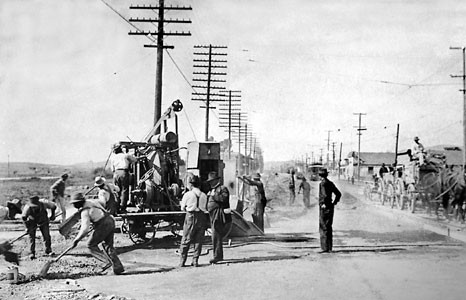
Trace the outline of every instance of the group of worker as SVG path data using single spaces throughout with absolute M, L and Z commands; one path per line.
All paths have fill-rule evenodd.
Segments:
M 302 190 L 303 198 L 303 203 L 305 208 L 309 209 L 310 207 L 310 200 L 311 186 L 304 175 L 300 175 L 302 176 L 298 177 L 301 181 L 298 188 L 298 194 L 300 194 Z M 296 194 L 296 187 L 295 172 L 296 171 L 292 170 L 290 172 L 290 176 L 288 184 L 289 194 L 289 200 L 288 202 L 289 206 L 293 206 L 295 204 Z

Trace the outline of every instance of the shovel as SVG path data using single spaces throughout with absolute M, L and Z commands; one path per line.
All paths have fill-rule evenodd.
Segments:
M 52 260 L 48 261 L 42 268 L 39 274 L 39 277 L 43 278 L 46 276 L 49 269 L 52 264 L 56 262 L 65 255 L 76 246 L 72 245 L 69 247 L 57 257 Z M 92 229 L 89 231 L 83 236 L 77 241 L 79 241 L 83 238 L 87 236 L 93 229 Z
M 76 246 L 72 245 L 69 247 L 57 257 L 56 258 L 52 260 L 47 262 L 42 268 L 39 274 L 39 277 L 43 278 L 46 276 L 49 269 L 52 264 L 52 263 L 56 262 Z

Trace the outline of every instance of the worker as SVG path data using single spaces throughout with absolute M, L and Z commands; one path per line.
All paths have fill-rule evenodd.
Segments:
M 252 205 L 253 209 L 252 216 L 253 222 L 260 230 L 264 231 L 264 213 L 267 202 L 265 194 L 264 186 L 260 179 L 261 177 L 260 173 L 256 173 L 252 176 L 252 180 L 245 176 L 237 178 L 241 180 L 253 187 L 254 201 Z
M 97 176 L 95 180 L 94 186 L 99 188 L 98 195 L 98 201 L 112 216 L 116 216 L 117 212 L 118 204 L 116 200 L 117 194 L 120 188 L 111 183 L 107 183 L 105 177 Z
M 21 200 L 17 198 L 6 202 L 7 206 L 0 206 L 0 223 L 4 220 L 14 220 L 17 214 L 21 214 L 22 211 L 21 206 Z
M 35 245 L 36 247 L 36 231 L 39 226 L 40 230 L 45 243 L 45 254 L 52 256 L 55 254 L 52 252 L 51 243 L 50 228 L 49 221 L 55 221 L 55 214 L 56 206 L 53 202 L 43 199 L 39 199 L 38 195 L 33 195 L 35 196 L 30 197 L 29 202 L 25 206 L 22 215 L 22 219 L 24 223 L 29 236 L 30 244 L 30 259 L 32 260 L 36 258 Z M 49 219 L 47 209 L 51 209 L 51 215 Z
M 303 195 L 303 203 L 306 209 L 309 209 L 310 207 L 310 200 L 311 186 L 310 184 L 305 177 L 306 176 L 302 176 L 301 180 L 302 180 L 299 186 L 298 191 L 298 193 L 299 195 L 302 189 Z
M 118 275 L 124 273 L 124 268 L 114 248 L 114 241 L 115 219 L 96 201 L 86 200 L 82 193 L 77 193 L 72 196 L 70 203 L 80 211 L 81 219 L 81 224 L 79 232 L 73 241 L 73 246 L 76 247 L 80 240 L 88 234 L 91 230 L 91 224 L 93 228 L 93 232 L 87 242 L 87 247 L 91 255 L 100 261 L 106 263 L 102 270 L 104 270 L 112 266 L 114 274 Z M 105 254 L 99 249 L 99 244 L 102 243 Z
M 389 173 L 389 169 L 388 168 L 385 164 L 386 163 L 382 163 L 382 165 L 380 169 L 379 170 L 379 175 L 382 180 L 384 178 L 384 174 L 387 173 Z
M 215 264 L 223 260 L 223 238 L 227 233 L 227 227 L 230 222 L 231 224 L 231 211 L 229 203 L 229 189 L 221 184 L 221 179 L 214 170 L 208 173 L 208 177 L 207 181 L 210 186 L 210 190 L 207 195 L 208 197 L 208 209 L 210 217 L 212 234 L 213 252 L 213 259 L 209 260 L 211 264 Z
M 52 201 L 56 203 L 59 207 L 61 211 L 61 223 L 63 223 L 66 219 L 66 215 L 65 194 L 65 183 L 69 176 L 67 173 L 65 173 L 61 175 L 61 176 L 50 188 L 52 197 Z
M 114 179 L 114 183 L 120 190 L 118 194 L 119 200 L 119 213 L 125 213 L 129 198 L 130 174 L 129 172 L 131 164 L 136 162 L 137 160 L 135 156 L 129 153 L 124 153 L 120 144 L 116 144 L 113 149 L 114 155 L 112 159 L 112 170 L 114 174 L 113 181 Z
M 288 188 L 289 186 L 289 204 L 290 206 L 294 205 L 296 195 L 295 190 L 295 180 L 294 176 L 295 172 L 294 170 L 291 170 L 291 176 L 290 178 Z
M 193 244 L 194 250 L 191 266 L 197 267 L 199 266 L 198 262 L 202 249 L 202 244 L 208 220 L 207 199 L 207 195 L 200 190 L 200 180 L 198 176 L 194 175 L 188 177 L 187 184 L 188 191 L 183 196 L 181 202 L 181 210 L 186 212 L 183 228 L 183 235 L 181 241 L 180 249 L 181 257 L 179 266 L 184 267 L 186 262 L 190 245 Z
M 319 205 L 320 209 L 319 224 L 320 237 L 321 249 L 320 253 L 328 253 L 332 251 L 333 241 L 333 229 L 332 227 L 334 215 L 334 207 L 339 201 L 341 197 L 341 193 L 338 189 L 333 182 L 328 179 L 328 170 L 324 168 L 319 171 L 319 176 L 321 177 L 321 181 L 319 185 Z M 332 194 L 336 196 L 332 200 Z
M 10 220 L 16 219 L 15 218 L 16 213 L 21 213 L 21 200 L 17 199 L 13 199 L 12 201 L 7 201 L 7 206 L 0 206 L 0 222 L 1 224 L 5 219 Z M 5 260 L 18 265 L 19 263 L 19 254 L 10 251 L 13 246 L 9 241 L 0 242 L 0 255 L 3 255 Z
M 419 164 L 419 165 L 423 165 L 425 160 L 425 155 L 426 155 L 424 146 L 418 141 L 420 140 L 419 137 L 415 136 L 411 151 L 412 151 L 413 160 L 417 160 Z

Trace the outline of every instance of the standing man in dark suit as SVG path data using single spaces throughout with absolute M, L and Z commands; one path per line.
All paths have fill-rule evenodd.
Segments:
M 326 168 L 319 170 L 319 176 L 321 177 L 321 181 L 319 185 L 319 205 L 320 209 L 319 224 L 320 239 L 321 245 L 321 251 L 318 253 L 328 253 L 332 251 L 333 241 L 333 228 L 332 228 L 334 213 L 334 207 L 339 201 L 341 197 L 341 193 L 338 189 L 333 182 L 328 179 L 328 172 Z M 334 194 L 336 198 L 332 199 L 332 194 Z
M 210 215 L 212 235 L 213 251 L 213 259 L 209 260 L 212 265 L 223 260 L 223 238 L 227 232 L 227 226 L 231 221 L 231 212 L 229 202 L 229 189 L 221 184 L 221 178 L 217 176 L 217 172 L 214 171 L 209 173 L 207 181 L 210 185 L 210 190 L 207 195 L 208 197 L 208 202 L 207 207 Z

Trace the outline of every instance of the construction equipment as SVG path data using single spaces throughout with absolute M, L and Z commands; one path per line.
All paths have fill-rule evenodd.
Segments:
M 185 214 L 180 208 L 180 203 L 185 184 L 183 182 L 184 175 L 180 175 L 180 166 L 182 162 L 179 152 L 181 148 L 178 139 L 178 118 L 175 112 L 180 112 L 184 105 L 176 99 L 158 121 L 142 142 L 126 141 L 119 141 L 118 144 L 128 152 L 135 156 L 137 160 L 130 168 L 131 179 L 130 184 L 130 202 L 134 208 L 128 208 L 128 213 L 118 214 L 123 220 L 122 231 L 127 233 L 132 241 L 136 244 L 148 242 L 154 237 L 157 230 L 169 230 L 176 235 L 183 226 Z M 220 142 L 190 142 L 187 146 L 187 155 L 185 167 L 185 171 L 199 176 L 202 182 L 206 181 L 209 172 L 214 171 L 223 179 L 223 173 L 225 165 L 222 160 Z M 170 119 L 174 119 L 175 131 L 168 131 L 168 123 Z M 210 188 L 201 186 L 201 190 L 207 192 Z

